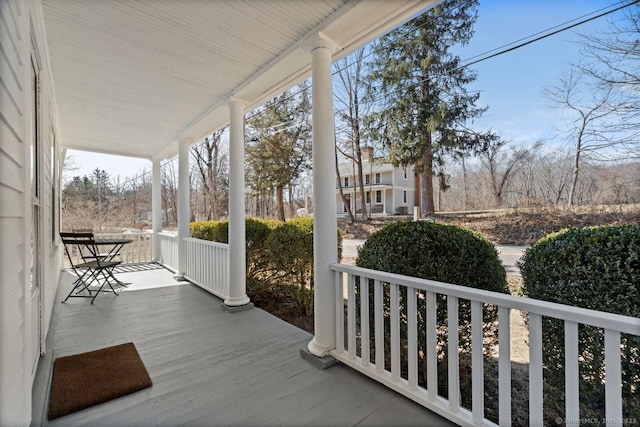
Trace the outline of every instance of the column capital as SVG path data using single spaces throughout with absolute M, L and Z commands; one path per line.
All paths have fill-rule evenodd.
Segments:
M 229 97 L 227 103 L 229 106 L 238 105 L 244 108 L 248 103 L 245 99 L 233 96 Z
M 341 49 L 342 47 L 333 40 L 321 32 L 318 33 L 309 38 L 306 44 L 310 51 L 320 48 L 330 49 L 329 50 L 332 54 Z

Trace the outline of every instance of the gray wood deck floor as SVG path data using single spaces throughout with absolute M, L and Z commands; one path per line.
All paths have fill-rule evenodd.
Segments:
M 322 370 L 302 359 L 299 352 L 312 339 L 309 334 L 259 309 L 255 309 L 231 314 L 222 309 L 221 300 L 190 284 L 177 285 L 170 273 L 162 268 L 121 274 L 119 278 L 134 283 L 117 297 L 111 294 L 100 295 L 92 306 L 87 299 L 71 299 L 65 304 L 56 303 L 49 335 L 47 356 L 41 360 L 33 390 L 34 408 L 32 425 L 69 426 L 81 425 L 106 426 L 186 425 L 190 426 L 263 425 L 301 426 L 305 425 L 360 426 L 451 425 L 448 421 L 341 364 Z M 153 382 L 153 387 L 50 421 L 46 419 L 52 362 L 54 358 L 88 351 L 133 340 Z M 69 288 L 70 276 L 65 273 L 58 297 L 62 300 Z

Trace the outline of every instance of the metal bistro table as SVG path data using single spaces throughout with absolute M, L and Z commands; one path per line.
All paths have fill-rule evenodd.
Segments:
M 128 284 L 119 280 L 114 276 L 113 271 L 122 261 L 113 260 L 118 256 L 125 245 L 134 241 L 130 239 L 96 239 L 92 231 L 76 231 L 72 232 L 59 232 L 70 264 L 77 278 L 73 283 L 73 287 L 63 302 L 72 297 L 85 298 L 91 298 L 92 304 L 99 293 L 109 291 L 102 289 L 107 285 L 110 291 L 118 295 L 112 284 L 124 286 Z M 72 256 L 75 249 L 76 257 Z M 77 258 L 78 254 L 81 260 Z
M 133 242 L 133 239 L 119 238 L 97 238 L 94 240 L 94 244 L 99 247 L 107 247 L 105 252 L 101 251 L 99 255 L 102 261 L 111 262 L 109 261 L 114 261 L 115 258 L 119 256 L 121 251 L 125 245 Z M 126 287 L 129 283 L 124 282 L 116 278 L 111 270 L 109 270 L 108 274 L 119 286 Z

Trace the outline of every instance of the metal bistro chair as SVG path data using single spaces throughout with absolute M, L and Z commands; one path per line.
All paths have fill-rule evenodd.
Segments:
M 110 283 L 109 278 L 113 276 L 112 270 L 122 261 L 106 261 L 99 252 L 93 232 L 59 232 L 70 264 L 77 277 L 73 284 L 72 289 L 62 303 L 73 297 L 91 298 L 92 305 L 99 292 L 107 292 L 102 290 L 106 283 L 110 289 L 117 297 L 118 294 Z M 74 262 L 72 251 L 74 246 L 82 258 L 82 262 Z M 86 291 L 88 295 L 82 294 Z

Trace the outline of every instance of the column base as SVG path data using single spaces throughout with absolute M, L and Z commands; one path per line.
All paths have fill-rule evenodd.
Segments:
M 243 297 L 228 297 L 224 300 L 224 304 L 228 306 L 242 306 L 247 304 L 251 302 L 248 296 L 244 295 Z
M 250 302 L 248 303 L 243 305 L 235 306 L 230 306 L 225 303 L 221 304 L 221 307 L 226 311 L 230 313 L 234 313 L 244 311 L 251 310 L 254 308 L 254 304 Z
M 184 273 L 176 273 L 173 275 L 173 279 L 177 281 L 181 281 L 185 280 L 184 275 Z
M 322 357 L 318 357 L 310 353 L 310 351 L 306 348 L 300 349 L 300 354 L 302 358 L 318 368 L 325 369 L 329 368 L 337 364 L 338 362 L 333 356 L 327 355 Z
M 324 357 L 328 355 L 329 355 L 330 350 L 334 349 L 326 346 L 320 345 L 317 344 L 315 336 L 312 341 L 310 341 L 307 347 L 309 352 L 314 356 L 319 357 Z

